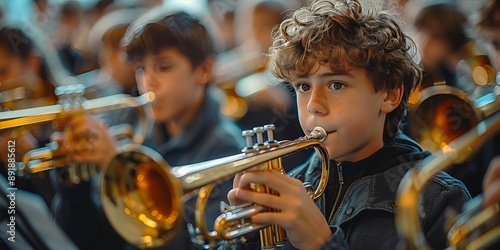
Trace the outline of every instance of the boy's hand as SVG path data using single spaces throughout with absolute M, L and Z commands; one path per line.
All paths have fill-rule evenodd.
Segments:
M 65 130 L 60 134 L 54 134 L 51 139 L 58 141 L 63 148 L 67 151 L 67 161 L 75 163 L 93 163 L 103 168 L 107 162 L 115 155 L 118 147 L 118 142 L 110 136 L 107 126 L 99 120 L 88 115 L 82 115 L 80 116 L 72 117 L 65 125 Z
M 232 205 L 246 202 L 250 202 L 273 208 L 278 209 L 282 212 L 272 212 L 260 213 L 252 217 L 253 222 L 261 224 L 278 224 L 286 230 L 288 240 L 297 248 L 302 249 L 315 249 L 322 245 L 331 235 L 331 231 L 323 215 L 304 189 L 302 182 L 294 178 L 282 174 L 277 171 L 255 171 L 236 175 L 234 182 L 234 189 L 229 192 L 228 197 Z M 253 192 L 244 188 L 251 183 L 261 183 L 278 192 L 280 196 L 269 194 Z
M 498 156 L 491 161 L 483 182 L 484 198 L 484 207 L 500 202 L 500 156 Z

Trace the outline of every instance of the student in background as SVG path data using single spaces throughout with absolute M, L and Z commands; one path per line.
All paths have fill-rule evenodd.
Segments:
M 155 92 L 155 100 L 152 105 L 155 126 L 153 134 L 145 144 L 159 152 L 170 165 L 177 166 L 200 162 L 240 153 L 243 146 L 243 139 L 237 126 L 219 113 L 219 104 L 211 94 L 210 85 L 214 52 L 211 38 L 204 26 L 194 18 L 184 13 L 170 13 L 157 9 L 146 14 L 129 27 L 123 42 L 128 60 L 135 66 L 139 93 L 150 91 Z M 106 126 L 91 116 L 83 116 L 72 119 L 68 124 L 73 135 L 93 133 L 95 140 L 82 141 L 68 140 L 66 144 L 69 151 L 68 158 L 75 162 L 92 162 L 103 167 L 117 151 L 118 143 L 109 136 Z M 225 195 L 231 186 L 231 182 L 227 181 L 217 185 L 215 194 L 210 198 L 207 210 L 207 221 L 213 221 L 220 215 L 219 204 L 221 200 L 227 200 Z M 185 224 L 172 242 L 164 248 L 169 249 L 190 249 L 194 247 Z M 185 203 L 185 219 L 187 223 L 194 223 L 194 198 Z

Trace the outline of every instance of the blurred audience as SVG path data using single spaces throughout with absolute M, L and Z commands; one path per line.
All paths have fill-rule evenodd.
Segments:
M 91 63 L 87 62 L 85 58 L 75 50 L 73 46 L 74 42 L 82 31 L 84 19 L 83 20 L 84 10 L 80 4 L 80 3 L 75 0 L 67 1 L 61 4 L 58 15 L 59 21 L 57 27 L 51 35 L 52 41 L 58 52 L 63 65 L 65 66 L 67 70 L 73 74 L 80 74 L 87 71 L 94 66 Z

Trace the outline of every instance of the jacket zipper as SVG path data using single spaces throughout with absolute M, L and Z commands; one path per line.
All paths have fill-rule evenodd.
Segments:
M 333 207 L 331 211 L 328 220 L 329 225 L 332 218 L 333 218 L 334 212 L 341 194 L 341 193 L 343 186 L 344 183 L 343 174 L 341 162 L 340 162 L 336 164 L 337 169 L 338 179 L 340 185 L 338 191 Z M 324 200 L 323 198 L 323 205 L 325 208 L 326 210 L 326 196 Z M 326 213 L 325 214 L 326 216 Z
M 347 194 L 350 188 L 351 187 L 355 185 L 359 180 L 363 179 L 363 177 L 361 178 L 359 178 L 354 181 L 348 188 L 349 189 L 347 189 L 345 194 Z M 337 209 L 335 213 L 330 219 L 328 222 L 329 225 L 333 219 L 338 215 L 339 209 Z M 340 203 L 341 205 L 344 202 L 346 195 L 344 195 Z

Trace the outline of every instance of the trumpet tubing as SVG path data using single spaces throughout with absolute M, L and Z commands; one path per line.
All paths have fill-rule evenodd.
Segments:
M 396 224 L 401 236 L 403 237 L 406 245 L 406 249 L 429 249 L 419 223 L 418 210 L 418 198 L 420 193 L 431 178 L 440 171 L 445 170 L 453 164 L 461 163 L 469 158 L 487 139 L 491 138 L 500 131 L 500 113 L 498 112 L 481 122 L 475 127 L 434 154 L 436 156 L 431 159 L 423 161 L 419 167 L 412 168 L 405 176 L 400 184 L 398 191 L 398 210 L 396 214 Z M 474 199 L 471 201 L 476 203 L 470 211 L 467 216 L 459 216 L 457 221 L 448 234 L 449 238 L 449 244 L 458 249 L 465 249 L 468 247 L 473 247 L 470 249 L 480 249 L 487 246 L 494 241 L 500 239 L 500 220 L 498 214 L 499 209 L 498 204 L 492 206 L 486 209 L 482 212 L 477 212 L 481 203 Z M 465 206 L 472 206 L 468 201 Z
M 247 204 L 240 206 L 233 206 L 225 205 L 223 213 L 215 222 L 214 231 L 208 232 L 203 217 L 209 193 L 217 181 L 230 179 L 236 174 L 254 167 L 260 168 L 264 171 L 271 171 L 266 167 L 274 167 L 279 162 L 281 157 L 312 147 L 316 148 L 323 160 L 322 173 L 322 180 L 312 195 L 312 199 L 317 199 L 323 192 L 326 187 L 329 168 L 328 152 L 320 143 L 326 136 L 326 132 L 321 128 L 317 128 L 311 134 L 287 143 L 272 145 L 273 138 L 265 144 L 258 141 L 257 145 L 253 147 L 247 146 L 244 153 L 225 157 L 200 163 L 170 168 L 158 153 L 151 149 L 140 145 L 126 145 L 116 156 L 105 169 L 101 186 L 102 205 L 106 215 L 111 224 L 118 234 L 128 242 L 141 248 L 162 246 L 173 238 L 181 225 L 183 213 L 181 200 L 186 199 L 194 195 L 195 191 L 199 190 L 195 214 L 197 227 L 200 232 L 200 244 L 206 240 L 210 246 L 214 246 L 216 241 L 221 240 L 234 239 L 254 230 L 268 227 L 264 225 L 255 225 L 249 219 L 250 215 L 270 209 L 254 204 Z M 270 229 L 266 234 L 280 234 L 284 238 L 282 230 L 274 231 Z
M 87 113 L 92 114 L 127 108 L 135 108 L 139 114 L 139 122 L 134 131 L 129 124 L 121 124 L 113 126 L 109 129 L 110 135 L 118 139 L 121 138 L 130 138 L 132 142 L 139 144 L 143 142 L 146 136 L 153 126 L 149 118 L 145 106 L 151 103 L 155 98 L 154 93 L 149 92 L 137 97 L 121 94 L 104 97 L 88 100 L 82 99 L 80 95 L 83 91 L 82 87 L 76 86 L 72 87 L 66 86 L 61 86 L 58 90 L 60 96 L 64 96 L 58 104 L 12 111 L 0 112 L 0 132 L 11 131 L 11 137 L 16 137 L 22 133 L 22 131 L 50 122 Z M 23 157 L 22 163 L 18 164 L 18 172 L 22 175 L 26 173 L 35 173 L 61 167 L 69 167 L 70 178 L 74 183 L 78 183 L 80 179 L 88 180 L 88 175 L 93 175 L 96 171 L 96 165 L 83 163 L 81 164 L 76 164 L 66 161 L 66 155 L 56 142 L 51 142 L 44 147 L 28 151 Z
M 140 111 L 140 115 L 145 117 L 143 106 L 150 103 L 154 100 L 154 93 L 149 92 L 135 98 L 125 94 L 120 94 L 88 100 L 81 100 L 81 104 L 76 100 L 61 100 L 58 104 L 12 111 L 0 112 L 0 132 L 13 129 L 35 125 L 39 125 L 43 123 L 50 122 L 60 119 L 87 113 L 97 113 L 126 108 L 136 108 Z M 139 133 L 135 139 L 139 142 L 144 139 L 142 133 Z M 140 130 L 147 129 L 140 126 Z

